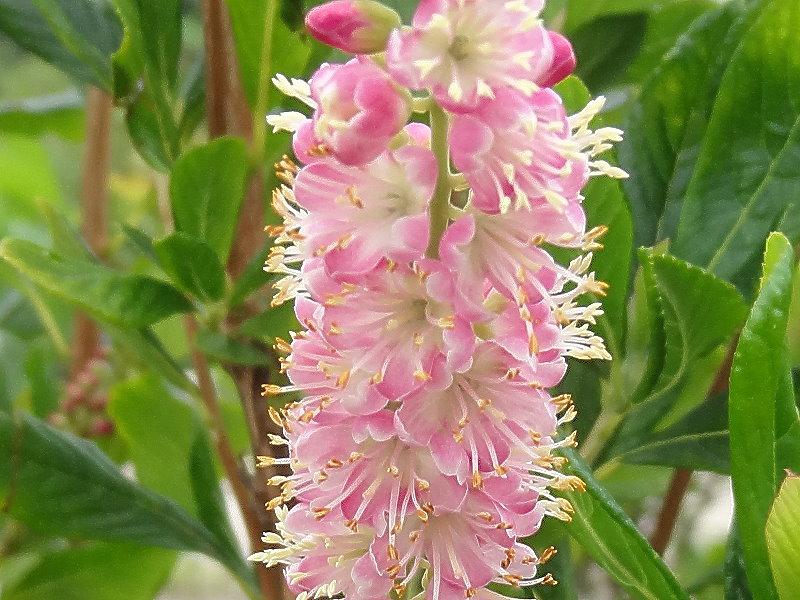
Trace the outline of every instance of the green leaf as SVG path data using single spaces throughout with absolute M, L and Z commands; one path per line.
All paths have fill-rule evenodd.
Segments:
M 151 600 L 162 587 L 174 565 L 176 554 L 172 551 L 143 547 L 131 544 L 94 544 L 87 546 L 49 553 L 17 584 L 3 593 L 3 600 L 50 600 L 54 598 L 61 600 L 116 600 L 120 598 L 120 590 L 124 590 L 125 600 Z
M 128 446 L 135 467 L 138 481 L 155 492 L 173 499 L 188 512 L 197 515 L 191 491 L 189 468 L 191 452 L 200 426 L 197 416 L 190 406 L 176 399 L 152 376 L 143 376 L 116 384 L 109 392 L 109 413 L 114 420 L 120 434 Z
M 800 47 L 795 43 L 793 32 L 800 29 L 800 4 L 781 0 L 772 0 L 766 4 L 743 38 L 732 58 L 721 84 L 695 170 L 687 189 L 673 250 L 676 255 L 701 265 L 723 278 L 733 281 L 746 293 L 751 290 L 757 276 L 757 261 L 763 249 L 763 241 L 769 231 L 780 230 L 794 240 L 800 235 L 800 68 Z
M 647 12 L 633 12 L 626 14 L 621 14 L 601 17 L 575 30 L 569 35 L 577 58 L 577 75 L 593 90 L 605 89 L 619 80 L 634 60 L 644 39 L 648 18 Z
M 114 78 L 114 94 L 120 104 L 126 107 L 126 122 L 131 140 L 143 158 L 156 170 L 167 171 L 180 152 L 180 134 L 175 114 L 174 90 L 177 79 L 177 67 L 181 44 L 181 17 L 179 0 L 165 0 L 157 2 L 146 0 L 115 0 L 124 25 L 125 36 L 121 49 L 113 56 Z
M 635 175 L 623 182 L 631 203 L 637 245 L 645 246 L 674 236 L 684 194 L 698 156 L 722 72 L 746 22 L 741 3 L 731 2 L 697 20 L 679 40 L 644 84 L 639 100 L 635 102 L 625 128 L 627 136 L 617 148 L 624 168 Z
M 201 331 L 197 338 L 198 345 L 208 356 L 224 363 L 230 363 L 248 366 L 262 366 L 268 361 L 264 353 L 247 344 L 222 334 L 206 331 Z
M 84 114 L 82 98 L 76 93 L 67 93 L 51 96 L 29 98 L 19 102 L 9 103 L 0 106 L 0 130 L 4 133 L 34 136 L 50 133 L 57 135 L 68 141 L 75 142 L 83 141 L 84 133 Z
M 794 256 L 789 242 L 782 234 L 771 234 L 767 244 L 761 288 L 741 335 L 732 366 L 729 397 L 729 412 L 731 471 L 738 523 L 749 583 L 754 595 L 760 598 L 776 598 L 769 567 L 764 529 L 776 489 L 776 400 L 785 380 L 786 352 L 785 339 L 791 294 Z
M 144 327 L 175 313 L 187 311 L 192 307 L 183 295 L 165 283 L 141 275 L 125 275 L 94 263 L 60 256 L 24 240 L 5 239 L 0 246 L 0 257 L 23 273 L 39 286 L 58 297 L 68 300 L 102 321 L 132 327 Z
M 569 0 L 568 5 L 567 17 L 564 24 L 564 31 L 573 32 L 577 29 L 599 18 L 647 11 L 653 7 L 653 2 L 649 0 L 606 0 L 602 2 L 595 0 Z
M 753 596 L 748 585 L 745 563 L 742 553 L 742 546 L 737 524 L 734 516 L 731 526 L 726 552 L 725 560 L 723 568 L 725 600 L 752 600 Z
M 628 413 L 619 433 L 615 451 L 624 452 L 635 447 L 643 440 L 650 439 L 652 430 L 675 404 L 684 388 L 698 368 L 709 368 L 702 360 L 727 342 L 746 316 L 746 307 L 740 295 L 733 286 L 696 267 L 670 256 L 653 254 L 649 257 L 652 280 L 663 317 L 664 355 L 659 375 L 646 397 Z M 701 402 L 705 396 L 705 389 L 700 389 L 694 404 Z
M 205 242 L 213 248 L 222 263 L 226 260 L 230 249 L 244 192 L 247 169 L 247 152 L 241 139 L 224 137 L 195 148 L 186 153 L 175 165 L 170 186 L 174 219 L 178 230 Z
M 29 416 L 0 414 L 0 454 L 11 458 L 0 462 L 0 504 L 4 511 L 33 530 L 46 535 L 110 541 L 124 541 L 149 546 L 201 552 L 219 560 L 243 581 L 251 579 L 251 573 L 240 557 L 175 502 L 145 489 L 124 477 L 113 463 L 92 444 L 56 430 Z
M 155 243 L 155 250 L 161 266 L 175 283 L 185 290 L 202 300 L 220 300 L 225 292 L 225 273 L 215 252 L 208 244 L 182 233 L 175 233 Z
M 116 14 L 110 4 L 103 0 L 1 0 L 0 5 L 0 31 L 23 48 L 35 54 L 67 73 L 81 83 L 91 84 L 110 91 L 112 86 L 111 67 L 111 56 L 118 48 L 122 39 L 122 29 Z
M 770 562 L 779 596 L 782 600 L 790 600 L 800 588 L 800 571 L 796 568 L 800 563 L 800 476 L 789 476 L 784 481 L 771 509 L 766 526 L 766 536 Z
M 682 589 L 662 560 L 638 531 L 635 525 L 594 477 L 588 467 L 576 453 L 568 450 L 565 455 L 570 461 L 569 472 L 581 478 L 587 485 L 586 492 L 571 492 L 563 494 L 575 510 L 572 521 L 565 529 L 591 556 L 607 572 L 634 598 L 656 600 L 689 598 Z

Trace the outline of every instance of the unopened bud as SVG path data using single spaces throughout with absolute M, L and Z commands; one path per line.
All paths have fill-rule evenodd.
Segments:
M 315 38 L 326 44 L 352 54 L 369 54 L 384 51 L 391 31 L 401 25 L 401 18 L 393 9 L 373 0 L 335 0 L 321 5 L 313 9 L 307 14 L 305 23 L 308 29 Z

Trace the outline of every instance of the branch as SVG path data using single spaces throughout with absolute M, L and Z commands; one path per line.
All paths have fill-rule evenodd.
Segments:
M 91 251 L 100 259 L 104 258 L 107 247 L 107 185 L 110 154 L 110 129 L 113 106 L 111 97 L 101 89 L 89 88 L 87 95 L 86 118 L 86 138 L 82 177 L 82 191 L 80 201 L 82 235 Z M 73 377 L 97 354 L 100 341 L 100 332 L 95 322 L 83 313 L 76 314 L 71 371 Z
M 680 509 L 691 479 L 692 471 L 688 469 L 676 469 L 664 499 L 655 530 L 651 538 L 650 543 L 657 553 L 662 555 L 668 545 L 674 529 Z

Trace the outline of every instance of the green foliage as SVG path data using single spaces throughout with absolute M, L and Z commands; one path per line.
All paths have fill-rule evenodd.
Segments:
M 154 247 L 160 264 L 170 277 L 175 282 L 183 289 L 202 300 L 220 300 L 225 292 L 225 273 L 218 257 L 214 250 L 206 243 L 183 233 L 175 233 L 157 242 Z
M 247 170 L 246 159 L 246 149 L 241 140 L 234 138 L 221 138 L 188 151 L 175 166 L 171 180 L 170 193 L 172 200 L 172 210 L 177 230 L 208 244 L 216 253 L 221 262 L 226 261 L 232 242 L 243 196 Z
M 0 31 L 25 49 L 36 54 L 66 72 L 80 82 L 91 84 L 108 90 L 112 88 L 111 65 L 111 56 L 119 47 L 122 37 L 120 24 L 112 6 L 104 0 L 3 0 L 0 4 Z
M 575 510 L 574 518 L 566 527 L 566 531 L 634 598 L 658 600 L 665 598 L 689 598 L 665 565 L 638 531 L 635 525 L 603 487 L 595 480 L 589 467 L 574 452 L 565 452 L 570 461 L 570 472 L 586 482 L 587 492 L 572 492 L 564 494 Z
M 779 597 L 783 600 L 791 598 L 800 587 L 800 574 L 797 570 L 797 566 L 800 562 L 800 479 L 796 476 L 789 476 L 784 481 L 772 507 L 766 524 L 766 536 L 769 553 L 769 557 Z
M 90 262 L 58 255 L 24 240 L 5 239 L 0 246 L 0 257 L 30 278 L 38 286 L 76 305 L 105 322 L 135 328 L 145 327 L 175 313 L 188 311 L 191 306 L 184 296 L 167 284 L 145 276 L 123 274 Z
M 218 538 L 173 501 L 146 490 L 122 476 L 115 465 L 93 444 L 61 433 L 31 417 L 0 414 L 0 450 L 11 459 L 0 464 L 0 487 L 5 512 L 41 533 L 59 536 L 77 536 L 87 539 L 130 542 L 157 547 L 198 551 L 218 559 L 240 577 L 249 578 L 249 571 L 227 541 Z
M 764 531 L 772 501 L 777 490 L 776 431 L 776 417 L 780 394 L 793 394 L 792 388 L 784 385 L 787 374 L 785 337 L 791 296 L 794 254 L 787 239 L 779 234 L 771 234 L 767 244 L 760 290 L 741 335 L 731 371 L 729 416 L 730 428 L 731 471 L 738 524 L 748 580 L 752 591 L 758 598 L 776 598 L 769 565 Z

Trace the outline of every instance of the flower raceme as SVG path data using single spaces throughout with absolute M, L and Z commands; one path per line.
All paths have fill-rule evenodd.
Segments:
M 285 434 L 269 440 L 288 447 L 288 458 L 259 457 L 261 466 L 287 466 L 268 481 L 281 492 L 269 505 L 277 514 L 276 531 L 264 534 L 265 549 L 251 559 L 284 566 L 288 583 L 299 599 L 342 596 L 351 600 L 386 599 L 390 593 L 422 599 L 501 598 L 486 586 L 499 582 L 516 586 L 556 583 L 542 568 L 554 549 L 538 554 L 519 540 L 535 534 L 545 516 L 569 521 L 572 508 L 557 492 L 583 489 L 581 480 L 562 473 L 558 449 L 575 445 L 575 435 L 562 431 L 576 414 L 570 396 L 551 393 L 567 372 L 567 359 L 610 359 L 601 339 L 590 330 L 602 312 L 601 304 L 581 299 L 586 294 L 603 297 L 606 287 L 589 269 L 605 227 L 587 228 L 580 192 L 591 176 L 625 177 L 625 173 L 596 157 L 621 138 L 619 130 L 589 128 L 603 100 L 570 117 L 552 86 L 571 73 L 575 63 L 569 42 L 542 26 L 539 0 L 422 0 L 409 28 L 389 9 L 369 0 L 339 0 L 318 6 L 308 15 L 307 28 L 319 39 L 357 56 L 345 64 L 323 65 L 308 83 L 278 75 L 273 82 L 285 93 L 307 104 L 313 114 L 281 113 L 267 118 L 274 129 L 293 132 L 297 163 L 285 156 L 276 166 L 281 185 L 273 194 L 273 206 L 284 222 L 267 230 L 276 240 L 266 269 L 278 275 L 274 305 L 293 300 L 302 331 L 276 343 L 290 385 L 265 384 L 264 395 L 293 401 L 269 413 Z M 560 246 L 577 255 L 568 265 L 558 264 L 549 251 Z M 408 122 L 414 111 L 430 124 Z

